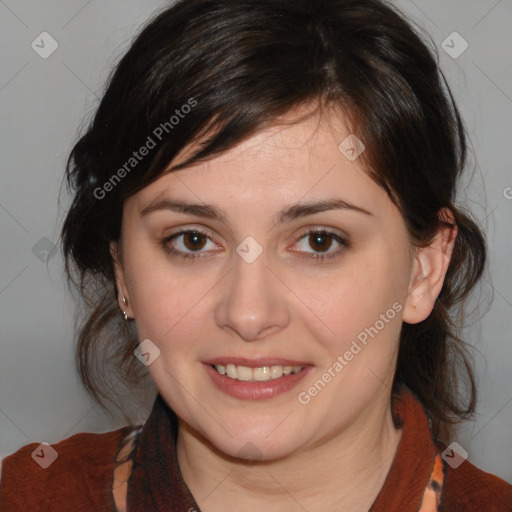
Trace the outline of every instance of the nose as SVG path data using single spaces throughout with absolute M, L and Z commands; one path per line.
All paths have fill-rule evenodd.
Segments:
M 216 322 L 220 328 L 232 331 L 245 341 L 254 341 L 260 339 L 273 332 L 284 328 L 289 324 L 290 314 L 286 300 L 287 288 L 283 283 L 267 265 L 267 260 L 264 252 L 254 261 L 249 263 L 234 253 L 234 267 L 223 280 L 224 286 L 215 311 Z

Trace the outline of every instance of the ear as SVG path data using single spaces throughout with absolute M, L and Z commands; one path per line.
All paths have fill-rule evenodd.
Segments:
M 413 324 L 418 323 L 426 319 L 434 308 L 435 302 L 442 288 L 452 255 L 458 230 L 452 212 L 447 208 L 442 208 L 439 213 L 440 224 L 437 232 L 432 242 L 426 247 L 416 248 L 413 263 L 408 295 L 406 300 L 402 320 L 407 323 Z
M 131 306 L 131 302 L 126 281 L 124 268 L 118 244 L 115 242 L 110 242 L 110 253 L 112 257 L 116 277 L 117 299 L 120 310 L 127 313 L 128 317 L 134 318 L 134 314 Z M 123 296 L 127 300 L 125 305 L 123 301 Z

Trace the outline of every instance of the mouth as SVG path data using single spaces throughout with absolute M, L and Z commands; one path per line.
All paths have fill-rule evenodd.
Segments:
M 289 366 L 279 365 L 265 366 L 261 366 L 253 368 L 247 366 L 231 364 L 221 365 L 223 364 L 213 365 L 210 366 L 221 375 L 224 375 L 229 378 L 235 380 L 247 382 L 268 382 L 289 375 L 298 373 L 304 369 L 305 365 Z
M 272 358 L 265 359 L 218 358 L 203 362 L 204 367 L 217 388 L 224 393 L 236 398 L 257 400 L 271 398 L 290 390 L 298 384 L 314 366 L 306 362 Z

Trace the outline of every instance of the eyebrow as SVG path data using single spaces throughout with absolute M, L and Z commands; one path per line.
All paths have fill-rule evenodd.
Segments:
M 351 210 L 369 216 L 373 216 L 373 213 L 361 207 L 340 199 L 327 199 L 329 200 L 312 201 L 288 206 L 279 212 L 275 219 L 275 223 L 278 224 L 322 212 L 332 210 Z M 215 206 L 203 203 L 199 204 L 190 203 L 169 199 L 163 199 L 151 202 L 141 210 L 140 215 L 144 216 L 156 211 L 166 210 L 193 215 L 200 217 L 217 220 L 226 224 L 226 216 L 224 212 Z

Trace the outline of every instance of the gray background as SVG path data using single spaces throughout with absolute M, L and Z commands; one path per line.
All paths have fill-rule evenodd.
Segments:
M 80 127 L 96 108 L 107 75 L 140 24 L 167 2 L 126 0 L 50 0 L 46 1 L 0 0 L 1 67 L 0 88 L 1 115 L 0 270 L 0 455 L 5 456 L 32 441 L 53 443 L 78 432 L 106 432 L 126 424 L 126 416 L 107 417 L 87 396 L 78 381 L 74 364 L 73 300 L 64 283 L 60 251 L 50 252 L 52 242 L 57 244 L 59 229 L 69 201 L 63 192 L 59 209 L 58 200 L 65 162 Z M 466 201 L 487 231 L 491 255 L 490 270 L 480 288 L 481 315 L 492 297 L 493 301 L 484 317 L 470 319 L 466 336 L 475 347 L 480 395 L 477 416 L 461 428 L 457 440 L 468 452 L 471 462 L 512 482 L 512 340 L 512 279 L 510 270 L 512 229 L 512 131 L 511 0 L 401 0 L 395 3 L 431 35 L 440 53 L 440 61 L 460 107 L 472 140 L 473 154 L 469 166 L 473 171 L 471 183 L 461 189 L 461 200 Z M 44 60 L 30 45 L 43 32 L 47 32 L 59 43 L 56 51 Z M 441 43 L 456 30 L 470 46 L 457 58 L 450 57 Z M 144 418 L 152 401 L 152 394 L 144 406 L 132 409 L 128 416 L 136 422 Z M 461 41 L 451 38 L 445 43 L 459 51 Z M 46 38 L 45 51 L 51 46 Z

